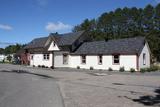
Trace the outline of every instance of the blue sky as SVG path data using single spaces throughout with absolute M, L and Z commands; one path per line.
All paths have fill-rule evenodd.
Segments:
M 128 7 L 132 7 L 134 6 L 139 7 L 143 7 L 142 8 L 148 4 L 151 4 L 156 5 L 160 0 L 0 0 L 0 47 L 6 46 L 2 43 L 9 44 L 20 43 L 22 44 L 30 42 L 33 38 L 41 37 L 46 36 L 51 32 L 58 32 L 60 33 L 71 32 L 72 28 L 76 25 L 82 22 L 84 19 L 89 18 L 89 19 L 94 18 L 100 16 L 103 12 L 107 12 L 113 10 L 120 7 L 122 8 L 126 6 Z

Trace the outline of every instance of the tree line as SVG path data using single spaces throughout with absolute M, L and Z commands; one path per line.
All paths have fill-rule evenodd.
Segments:
M 100 15 L 100 17 L 92 19 L 85 19 L 81 24 L 77 25 L 73 28 L 73 32 L 75 32 L 83 30 L 87 31 L 90 36 L 93 40 L 106 40 L 113 39 L 126 38 L 140 36 L 144 36 L 147 40 L 149 44 L 150 48 L 152 52 L 152 56 L 158 60 L 159 62 L 160 60 L 160 4 L 158 4 L 155 6 L 153 6 L 149 4 L 143 8 L 139 8 L 135 7 L 130 8 L 126 7 L 122 8 L 118 8 L 114 11 L 106 12 Z
M 24 47 L 26 45 L 17 44 L 15 45 L 10 45 L 4 48 L 0 48 L 0 54 L 6 54 L 4 55 L 11 54 L 15 53 Z

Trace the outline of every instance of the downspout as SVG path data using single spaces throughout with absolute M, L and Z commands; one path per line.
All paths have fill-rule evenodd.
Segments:
M 54 51 L 52 51 L 52 66 L 54 69 Z
M 136 66 L 138 72 L 139 70 L 139 56 L 140 55 L 136 54 Z

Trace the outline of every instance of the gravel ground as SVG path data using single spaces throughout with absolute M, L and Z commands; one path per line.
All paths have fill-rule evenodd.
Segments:
M 58 85 L 59 85 L 61 93 L 62 94 L 65 105 L 65 107 L 149 107 L 147 106 L 154 107 L 160 107 L 160 72 L 155 72 L 140 74 L 142 73 L 124 73 L 102 71 L 107 75 L 99 76 L 94 75 L 94 72 L 100 72 L 95 70 L 94 70 L 93 74 L 91 71 L 79 72 L 82 70 L 66 69 L 67 70 L 62 69 L 58 69 L 54 70 L 46 69 L 35 68 L 22 66 L 12 65 L 8 65 L 4 64 L 6 65 L 0 65 L 0 69 L 16 69 L 27 70 L 27 71 L 45 75 L 50 76 L 55 78 Z

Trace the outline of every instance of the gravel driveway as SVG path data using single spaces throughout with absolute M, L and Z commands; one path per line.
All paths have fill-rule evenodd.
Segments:
M 160 72 L 150 73 L 143 73 L 145 74 L 138 73 L 134 74 L 126 73 L 117 73 L 103 72 L 107 75 L 97 76 L 90 72 L 77 72 L 77 70 L 70 70 L 72 71 L 71 73 L 69 69 L 63 70 L 65 69 L 55 69 L 57 70 L 45 69 L 35 68 L 22 66 L 12 65 L 0 65 L 0 69 L 18 69 L 25 70 L 29 72 L 47 76 L 55 78 L 57 84 L 59 85 L 61 93 L 63 97 L 63 100 L 65 104 L 65 107 L 149 107 L 147 106 L 156 107 L 160 107 Z

